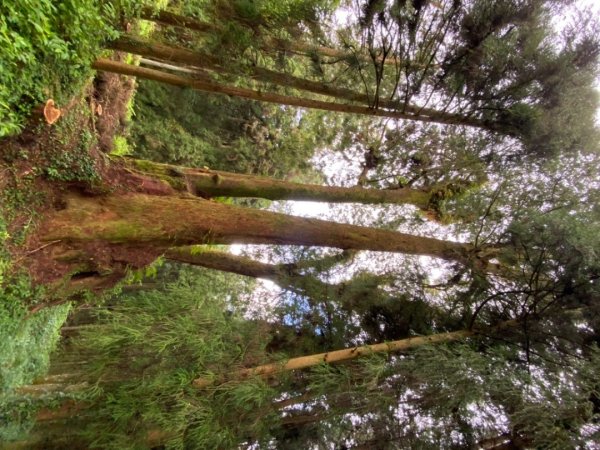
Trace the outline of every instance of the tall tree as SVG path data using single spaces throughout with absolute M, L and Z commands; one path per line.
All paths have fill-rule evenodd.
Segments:
M 442 186 L 438 189 L 425 190 L 417 189 L 393 189 L 388 190 L 366 189 L 359 187 L 340 187 L 291 182 L 263 177 L 206 169 L 195 169 L 131 159 L 124 161 L 125 165 L 135 170 L 138 166 L 142 173 L 152 174 L 164 180 L 168 180 L 168 184 L 174 188 L 206 198 L 217 197 L 252 197 L 273 200 L 316 201 L 336 203 L 353 203 L 376 204 L 384 203 L 405 204 L 410 204 L 425 210 L 434 205 L 437 197 L 446 186 Z
M 372 68 L 358 61 L 344 73 L 350 73 L 353 86 L 364 85 L 366 92 L 358 93 L 343 87 L 313 82 L 259 67 L 255 61 L 246 69 L 260 79 L 362 102 L 376 109 L 390 109 L 396 113 L 410 114 L 414 120 L 438 121 L 442 123 L 465 123 L 520 138 L 529 153 L 543 154 L 557 152 L 548 142 L 562 141 L 575 150 L 592 145 L 596 139 L 589 113 L 595 108 L 595 96 L 591 82 L 599 49 L 594 22 L 587 20 L 584 25 L 567 28 L 563 42 L 551 42 L 550 17 L 561 9 L 553 2 L 532 0 L 525 2 L 504 1 L 491 5 L 487 2 L 462 5 L 454 2 L 406 4 L 391 6 L 378 2 L 366 2 L 357 14 L 360 19 L 354 29 L 345 31 L 344 38 L 353 42 L 348 46 L 361 45 L 372 60 Z M 116 42 L 117 47 L 189 63 L 200 58 L 182 49 L 168 49 L 159 45 L 144 45 L 129 40 Z M 208 61 L 200 64 L 222 72 L 236 71 L 228 61 L 219 62 L 219 56 L 209 56 Z M 568 120 L 570 124 L 565 129 L 578 129 L 577 134 L 548 128 L 545 124 L 556 120 Z M 585 110 L 579 109 L 574 115 L 567 98 L 578 97 Z M 387 67 L 384 63 L 387 57 L 396 58 L 394 68 Z M 427 106 L 435 98 L 435 108 Z M 564 114 L 565 108 L 570 109 L 571 114 Z M 249 25 L 241 21 L 242 28 Z
M 128 266 L 147 264 L 170 246 L 211 243 L 263 243 L 328 246 L 346 249 L 365 249 L 423 255 L 481 265 L 486 270 L 494 270 L 486 264 L 488 255 L 468 244 L 406 234 L 402 233 L 290 216 L 271 212 L 226 205 L 193 197 L 182 197 L 159 180 L 137 178 L 128 182 L 141 183 L 135 187 L 138 192 L 105 195 L 100 198 L 89 198 L 73 192 L 64 198 L 64 208 L 48 217 L 40 229 L 39 238 L 47 243 L 53 243 L 44 254 L 53 262 L 58 274 L 64 274 L 79 266 L 77 281 L 83 283 L 85 279 L 92 283 L 105 281 L 114 283 Z M 38 254 L 32 262 L 33 269 L 44 259 Z

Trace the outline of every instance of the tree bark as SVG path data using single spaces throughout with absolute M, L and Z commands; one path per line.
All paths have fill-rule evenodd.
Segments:
M 132 36 L 123 36 L 108 45 L 115 50 L 127 52 L 147 57 L 151 57 L 175 63 L 190 65 L 218 72 L 243 76 L 236 69 L 237 65 L 222 65 L 216 57 L 207 54 L 191 51 L 186 49 L 167 46 L 156 42 L 145 41 Z M 260 81 L 332 97 L 343 100 L 361 103 L 370 107 L 376 100 L 365 94 L 348 89 L 336 87 L 326 83 L 301 78 L 257 66 L 250 66 L 246 68 L 251 77 Z M 463 124 L 476 127 L 484 127 L 483 123 L 473 118 L 422 107 L 414 105 L 407 105 L 403 102 L 384 99 L 378 99 L 377 104 L 381 107 L 406 113 L 434 118 L 439 123 L 455 125 Z
M 234 255 L 226 252 L 214 250 L 210 250 L 202 248 L 198 251 L 192 247 L 180 247 L 167 250 L 164 255 L 167 259 L 183 263 L 255 278 L 259 278 L 271 281 L 285 288 L 285 283 L 282 283 L 282 276 L 283 268 L 279 265 L 263 263 L 246 257 Z
M 429 207 L 432 199 L 435 195 L 435 191 L 428 191 L 417 189 L 405 188 L 390 190 L 368 189 L 360 187 L 347 187 L 325 186 L 292 182 L 257 176 L 205 169 L 194 169 L 142 160 L 124 158 L 124 164 L 128 167 L 168 182 L 175 190 L 186 191 L 205 198 L 222 196 L 233 197 L 251 197 L 275 200 L 316 201 L 325 202 L 342 203 L 382 204 L 386 203 L 401 204 L 411 204 L 426 211 Z
M 182 77 L 164 72 L 104 59 L 98 59 L 93 64 L 94 69 L 147 79 L 180 87 L 187 87 L 209 93 L 231 95 L 258 101 L 262 101 L 277 104 L 337 112 L 359 114 L 371 116 L 435 123 L 439 121 L 434 117 L 426 116 L 387 110 L 370 108 L 371 107 L 349 104 L 344 104 L 319 100 L 301 98 L 273 93 L 257 91 L 245 88 L 219 84 L 206 79 Z
M 88 197 L 74 193 L 66 195 L 64 208 L 51 215 L 42 227 L 40 236 L 43 241 L 59 241 L 63 243 L 104 243 L 114 245 L 142 246 L 162 252 L 167 247 L 197 244 L 229 244 L 234 243 L 300 245 L 333 247 L 348 249 L 394 252 L 435 257 L 450 260 L 465 262 L 473 249 L 472 245 L 391 231 L 337 223 L 322 220 L 290 216 L 278 213 L 222 204 L 188 196 L 164 195 L 152 195 L 137 193 L 118 194 L 99 197 Z M 61 247 L 57 244 L 48 249 Z
M 284 362 L 267 364 L 234 372 L 225 379 L 244 379 L 255 376 L 268 377 L 285 372 L 313 367 L 323 363 L 330 364 L 354 359 L 374 353 L 395 352 L 407 350 L 427 344 L 444 343 L 468 338 L 477 335 L 474 330 L 461 330 L 456 332 L 443 333 L 427 336 L 410 338 L 384 343 L 363 346 L 294 358 Z M 198 388 L 204 388 L 216 383 L 227 380 L 211 380 L 204 378 L 194 380 L 193 385 Z

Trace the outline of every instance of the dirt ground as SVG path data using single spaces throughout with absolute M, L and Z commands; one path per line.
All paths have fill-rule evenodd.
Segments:
M 35 281 L 43 283 L 60 275 L 60 268 L 45 265 L 42 255 L 54 243 L 41 243 L 35 234 L 46 213 L 63 208 L 62 199 L 65 192 L 75 189 L 91 195 L 119 185 L 132 185 L 133 181 L 125 178 L 110 166 L 107 155 L 112 150 L 115 136 L 123 134 L 127 126 L 127 110 L 129 101 L 135 90 L 135 80 L 129 77 L 106 73 L 98 73 L 87 85 L 84 90 L 65 105 L 57 105 L 61 111 L 61 117 L 52 125 L 47 124 L 40 110 L 33 114 L 23 131 L 18 135 L 0 140 L 0 220 L 4 221 L 8 237 L 2 242 L 5 252 L 10 255 L 11 264 L 10 271 L 28 270 Z M 118 60 L 123 59 L 124 55 L 116 54 L 112 57 Z

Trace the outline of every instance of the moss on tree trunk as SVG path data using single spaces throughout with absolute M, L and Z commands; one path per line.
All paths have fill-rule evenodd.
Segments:
M 29 260 L 31 271 L 37 281 L 48 284 L 71 276 L 68 293 L 75 293 L 84 289 L 101 290 L 112 285 L 123 277 L 130 268 L 145 267 L 171 247 L 200 244 L 278 244 L 335 247 L 343 249 L 370 250 L 429 256 L 466 263 L 472 250 L 472 245 L 396 232 L 286 215 L 267 211 L 222 204 L 183 193 L 161 191 L 160 196 L 137 192 L 117 193 L 96 197 L 73 192 L 66 194 L 62 209 L 50 214 L 40 227 L 37 238 L 45 247 Z
M 117 194 L 100 197 L 91 197 L 72 193 L 66 197 L 66 207 L 50 216 L 46 222 L 41 237 L 43 241 L 80 242 L 100 242 L 156 248 L 195 244 L 229 244 L 234 243 L 257 244 L 279 244 L 336 247 L 343 249 L 350 249 L 394 252 L 463 261 L 472 249 L 472 245 L 391 231 L 337 223 L 316 219 L 298 217 L 267 211 L 222 204 L 189 196 L 157 196 L 138 193 Z
M 205 169 L 196 169 L 157 163 L 144 160 L 124 159 L 126 166 L 150 176 L 156 177 L 162 180 L 178 191 L 186 191 L 205 198 L 222 196 L 233 197 L 252 197 L 273 200 L 317 201 L 336 203 L 349 203 L 382 204 L 386 203 L 399 204 L 411 204 L 426 210 L 432 202 L 433 193 L 426 190 L 406 188 L 390 190 L 368 189 L 357 187 L 340 187 L 291 182 L 264 177 Z

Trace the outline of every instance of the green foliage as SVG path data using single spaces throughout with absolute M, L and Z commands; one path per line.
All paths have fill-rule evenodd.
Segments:
M 596 113 L 600 104 L 600 95 L 593 82 L 597 77 L 597 72 L 581 70 L 577 75 L 571 75 L 570 79 L 560 83 L 560 87 L 551 86 L 557 92 L 550 98 L 544 99 L 543 106 L 538 108 L 534 117 L 529 125 L 521 128 L 524 135 L 525 144 L 533 151 L 540 155 L 555 155 L 581 152 L 591 154 L 598 151 L 600 139 L 600 130 L 595 122 Z
M 124 17 L 130 17 L 143 2 L 128 0 L 112 0 L 105 2 L 90 0 L 7 0 L 0 3 L 0 86 L 0 137 L 17 133 L 21 128 L 32 107 L 49 98 L 54 98 L 60 106 L 82 87 L 91 72 L 91 63 L 100 53 L 103 42 L 117 35 L 116 28 Z
M 50 139 L 54 146 L 45 153 L 47 160 L 44 164 L 44 172 L 49 179 L 60 181 L 74 181 L 97 182 L 100 178 L 96 170 L 96 163 L 92 151 L 97 143 L 97 136 L 90 128 L 89 124 L 93 123 L 94 119 L 85 101 L 79 101 L 68 115 L 58 122 Z
M 0 8 L 0 58 L 2 62 L 1 78 L 3 87 L 0 103 L 2 115 L 0 137 L 18 131 L 31 105 L 53 96 L 64 100 L 63 91 L 74 92 L 90 70 L 89 66 L 99 48 L 101 41 L 109 35 L 111 30 L 103 19 L 103 14 L 113 14 L 108 5 L 100 8 L 97 3 L 90 0 L 77 0 L 60 2 L 29 0 L 3 2 Z
M 128 156 L 132 154 L 132 150 L 127 140 L 124 136 L 115 136 L 113 145 L 113 149 L 111 152 L 111 154 L 119 156 Z
M 326 396 L 333 397 L 330 403 L 331 407 L 335 408 L 335 398 L 345 395 L 363 395 L 367 392 L 373 396 L 380 397 L 376 402 L 388 403 L 394 399 L 385 400 L 386 394 L 379 396 L 376 391 L 378 386 L 390 373 L 387 355 L 374 353 L 363 357 L 347 365 L 320 364 L 310 369 L 307 378 L 307 390 L 316 396 Z M 337 412 L 342 414 L 351 413 L 352 409 L 342 408 Z M 375 401 L 372 397 L 371 401 Z
M 48 179 L 62 181 L 85 181 L 89 182 L 98 181 L 99 177 L 96 171 L 94 159 L 89 155 L 89 150 L 96 142 L 96 138 L 88 129 L 83 129 L 79 137 L 79 147 L 77 152 L 63 152 L 56 154 L 49 162 L 49 166 L 45 169 Z
M 50 355 L 56 348 L 60 335 L 60 329 L 67 317 L 70 308 L 67 304 L 44 309 L 32 315 L 28 315 L 28 306 L 44 301 L 44 291 L 41 287 L 33 285 L 29 277 L 21 273 L 14 273 L 13 264 L 8 253 L 3 250 L 11 237 L 6 230 L 2 215 L 0 214 L 0 387 L 0 441 L 6 441 L 17 437 L 29 429 L 31 416 L 36 408 L 30 400 L 15 394 L 15 389 L 23 385 L 31 383 L 48 371 Z
M 28 307 L 44 300 L 44 289 L 34 285 L 28 276 L 18 270 L 9 249 L 15 246 L 21 245 L 35 218 L 34 208 L 43 199 L 36 193 L 31 179 L 22 179 L 19 186 L 9 185 L 0 194 L 0 397 L 22 384 L 29 383 L 47 369 L 49 355 L 55 346 L 59 335 L 59 329 L 66 317 L 68 307 L 49 308 L 29 317 L 27 316 Z M 18 216 L 25 216 L 20 227 L 10 225 Z
M 92 363 L 84 369 L 93 386 L 82 398 L 92 405 L 73 421 L 82 420 L 85 425 L 79 431 L 85 441 L 94 447 L 122 449 L 145 445 L 153 431 L 168 448 L 231 448 L 249 438 L 258 439 L 266 433 L 272 422 L 270 404 L 276 393 L 261 380 L 233 381 L 200 391 L 192 386 L 192 381 L 198 377 L 216 378 L 242 367 L 264 363 L 266 338 L 258 323 L 244 320 L 234 313 L 226 312 L 232 307 L 225 301 L 225 291 L 235 286 L 220 275 L 196 270 L 194 275 L 184 274 L 177 283 L 168 284 L 164 289 L 119 298 L 118 303 L 98 311 L 95 326 L 85 330 L 73 344 L 75 349 L 67 350 L 58 361 L 87 359 Z
M 69 305 L 63 305 L 51 308 L 46 308 L 29 317 L 24 305 L 33 298 L 40 295 L 39 291 L 32 287 L 29 280 L 23 277 L 12 279 L 12 285 L 2 289 L 2 301 L 0 308 L 0 377 L 1 395 L 7 394 L 15 388 L 24 384 L 30 383 L 37 377 L 44 374 L 48 370 L 50 353 L 55 349 L 60 335 L 60 328 L 64 322 L 70 309 Z
M 310 398 L 299 402 L 286 413 L 319 418 L 298 430 L 296 435 L 280 437 L 292 448 L 309 444 L 325 446 L 328 442 L 347 443 L 400 442 L 400 448 L 436 449 L 441 448 L 472 448 L 486 438 L 512 433 L 524 437 L 528 447 L 557 449 L 582 447 L 591 439 L 598 413 L 593 411 L 593 399 L 597 397 L 600 386 L 596 375 L 600 361 L 597 348 L 588 359 L 570 358 L 567 372 L 561 364 L 546 366 L 543 360 L 533 357 L 528 363 L 522 359 L 518 349 L 495 343 L 475 345 L 459 343 L 450 345 L 422 346 L 403 356 L 372 355 L 345 365 L 320 365 L 310 370 L 306 377 Z
M 320 142 L 327 140 L 330 133 L 319 134 L 318 119 L 314 113 L 307 113 L 306 117 L 298 118 L 295 111 L 235 98 L 203 94 L 194 90 L 176 88 L 152 82 L 142 81 L 136 94 L 135 117 L 131 132 L 134 157 L 194 167 L 206 166 L 215 169 L 283 177 L 298 171 L 310 171 L 308 160 Z
M 587 442 L 586 429 L 581 427 L 594 419 L 590 401 L 591 395 L 597 393 L 599 387 L 596 375 L 592 375 L 598 368 L 599 358 L 596 350 L 590 359 L 570 358 L 568 362 L 569 372 L 560 364 L 548 366 L 540 359 L 533 357 L 527 366 L 519 357 L 518 350 L 498 345 L 486 348 L 484 353 L 466 344 L 450 346 L 424 346 L 416 350 L 411 357 L 398 363 L 398 369 L 402 375 L 400 383 L 407 383 L 413 391 L 414 401 L 420 396 L 420 407 L 434 418 L 444 420 L 451 417 L 470 424 L 472 435 L 462 435 L 468 444 L 471 439 L 482 439 L 490 429 L 499 434 L 499 413 L 509 417 L 512 429 L 531 440 L 528 446 L 539 448 L 577 448 Z M 545 369 L 538 371 L 536 365 L 543 364 Z M 423 430 L 424 437 L 434 430 Z
M 202 0 L 174 0 L 170 6 L 181 11 L 185 14 L 218 23 L 224 26 L 235 26 L 248 31 L 256 30 L 260 28 L 262 32 L 276 32 L 281 29 L 290 29 L 299 28 L 300 23 L 306 25 L 315 22 L 321 14 L 334 9 L 339 4 L 339 0 Z
M 2 401 L 0 404 L 0 440 L 7 442 L 21 438 L 24 435 L 30 430 L 33 424 L 34 414 L 38 407 L 35 401 L 30 398 L 19 396 L 10 396 L 2 395 L 0 398 Z

